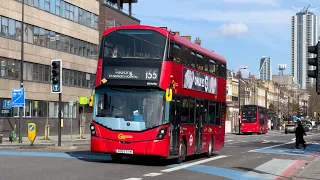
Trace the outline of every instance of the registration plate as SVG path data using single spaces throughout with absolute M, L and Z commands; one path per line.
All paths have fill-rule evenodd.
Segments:
M 116 148 L 116 153 L 129 154 L 133 154 L 133 150 L 117 149 Z

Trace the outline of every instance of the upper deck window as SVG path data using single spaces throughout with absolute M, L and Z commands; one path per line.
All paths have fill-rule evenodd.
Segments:
M 104 37 L 104 42 L 103 55 L 104 57 L 119 58 L 128 58 L 151 59 L 157 59 L 162 60 L 164 54 L 166 39 L 166 37 L 153 30 L 124 29 L 118 30 L 109 34 Z

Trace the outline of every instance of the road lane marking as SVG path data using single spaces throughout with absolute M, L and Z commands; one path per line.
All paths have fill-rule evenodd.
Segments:
M 281 144 L 270 146 L 262 148 L 254 149 L 247 152 L 252 152 L 266 149 L 270 148 L 277 147 L 290 144 L 294 143 L 296 141 L 292 141 L 290 142 L 289 142 Z
M 142 180 L 142 178 L 129 178 L 127 179 L 123 179 L 126 180 Z
M 163 170 L 160 171 L 163 172 L 169 172 L 176 171 L 182 169 L 184 169 L 188 167 L 200 164 L 211 161 L 216 160 L 227 157 L 229 156 L 220 155 L 222 156 L 218 156 L 202 160 L 190 163 L 175 167 Z
M 162 173 L 149 173 L 147 174 L 142 175 L 145 177 L 153 177 L 158 176 L 164 174 Z
M 110 161 L 111 159 L 111 157 L 107 155 L 99 155 L 87 154 L 69 153 L 62 153 L 44 152 L 28 152 L 10 151 L 0 151 L 0 155 L 19 156 L 23 156 L 40 157 L 44 157 L 61 158 L 65 158 L 84 159 L 101 161 Z

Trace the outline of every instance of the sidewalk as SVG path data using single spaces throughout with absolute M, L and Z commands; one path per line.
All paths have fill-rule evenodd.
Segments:
M 84 146 L 88 146 L 89 148 L 90 140 L 90 134 L 85 134 L 83 137 L 86 139 L 80 139 L 80 135 L 73 135 L 71 140 L 71 135 L 62 135 L 61 138 L 61 146 Z M 43 136 L 37 136 L 33 144 L 36 147 L 42 147 L 57 146 L 58 144 L 58 137 L 57 135 L 55 136 L 51 136 L 50 135 L 49 140 L 45 140 L 45 137 Z M 8 137 L 4 137 L 2 141 L 2 144 L 0 144 L 0 148 L 7 147 L 21 147 L 30 146 L 30 142 L 28 138 L 29 137 L 24 137 L 23 136 L 21 145 L 18 141 L 10 143 L 12 142 L 10 142 Z
M 298 180 L 305 179 L 314 180 L 319 179 L 320 173 L 320 168 L 319 170 L 320 164 L 320 158 L 318 157 L 312 161 L 293 178 L 293 180 Z

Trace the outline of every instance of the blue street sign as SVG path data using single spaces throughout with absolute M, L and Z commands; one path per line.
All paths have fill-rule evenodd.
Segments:
M 304 116 L 301 116 L 301 120 L 304 120 L 305 119 Z
M 294 122 L 295 121 L 297 120 L 297 117 L 295 116 L 292 117 Z
M 25 89 L 23 88 L 12 88 L 12 107 L 24 107 L 25 105 Z
M 10 100 L 4 100 L 2 105 L 2 109 L 11 109 Z
M 34 125 L 32 124 L 29 125 L 29 130 L 32 131 L 34 130 Z

